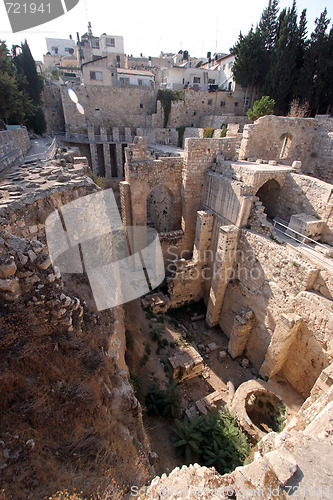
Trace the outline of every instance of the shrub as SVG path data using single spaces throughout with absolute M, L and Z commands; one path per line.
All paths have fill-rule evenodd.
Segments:
M 214 134 L 214 130 L 216 129 L 213 128 L 204 128 L 203 138 L 212 138 Z
M 136 397 L 142 406 L 143 404 L 144 406 L 146 397 L 147 392 L 144 380 L 143 379 L 140 375 L 134 373 L 130 373 L 129 381 L 131 384 L 133 388 Z
M 249 445 L 245 435 L 238 427 L 235 418 L 228 410 L 224 409 L 205 415 L 196 416 L 190 423 L 186 417 L 183 422 L 177 420 L 172 428 L 174 433 L 173 442 L 178 454 L 183 455 L 187 462 L 191 461 L 193 451 L 197 454 L 202 465 L 215 467 L 217 471 L 223 474 L 232 470 L 236 467 L 244 464 L 249 452 Z
M 268 96 L 264 96 L 259 100 L 255 101 L 252 110 L 250 108 L 247 112 L 247 115 L 250 120 L 254 121 L 260 117 L 262 116 L 269 115 L 273 114 L 274 111 L 275 101 Z
M 226 137 L 227 129 L 227 127 L 224 127 L 221 131 L 220 136 L 221 138 Z

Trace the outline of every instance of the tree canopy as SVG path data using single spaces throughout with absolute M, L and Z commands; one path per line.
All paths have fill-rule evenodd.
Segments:
M 276 103 L 275 112 L 279 114 L 286 114 L 292 101 L 297 99 L 301 102 L 308 102 L 312 114 L 328 112 L 333 105 L 333 27 L 329 30 L 330 21 L 327 17 L 326 8 L 316 20 L 316 27 L 308 39 L 307 31 L 306 8 L 298 18 L 296 0 L 289 9 L 285 8 L 279 12 L 279 0 L 269 0 L 268 5 L 263 12 L 256 28 L 251 28 L 247 35 L 240 34 L 237 42 L 230 50 L 235 56 L 234 72 L 235 82 L 245 87 L 249 86 L 274 99 Z
M 13 46 L 11 55 L 5 42 L 0 40 L 0 120 L 5 123 L 10 124 L 20 124 L 24 125 L 38 133 L 43 133 L 46 127 L 44 114 L 41 105 L 41 93 L 43 86 L 43 81 L 41 76 L 37 73 L 34 60 L 31 54 L 30 49 L 26 41 L 19 46 Z M 21 51 L 18 55 L 18 49 Z

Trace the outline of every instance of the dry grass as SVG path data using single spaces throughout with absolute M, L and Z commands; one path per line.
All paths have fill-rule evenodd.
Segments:
M 55 500 L 89 498 L 106 498 L 110 489 L 115 492 L 108 498 L 117 498 L 118 493 L 124 495 L 131 485 L 149 479 L 150 468 L 145 455 L 136 441 L 130 437 L 125 442 L 120 430 L 130 428 L 134 437 L 138 435 L 138 418 L 130 413 L 125 414 L 120 402 L 107 392 L 103 380 L 110 380 L 113 390 L 117 389 L 123 382 L 113 361 L 101 353 L 101 346 L 107 346 L 110 332 L 101 325 L 89 324 L 89 317 L 85 318 L 85 330 L 82 338 L 76 337 L 74 333 L 53 328 L 32 310 L 23 306 L 13 311 L 8 308 L 3 308 L 0 320 L 0 405 L 1 409 L 0 438 L 4 444 L 0 446 L 8 451 L 5 468 L 0 471 L 0 483 L 3 489 L 0 500 L 51 498 Z

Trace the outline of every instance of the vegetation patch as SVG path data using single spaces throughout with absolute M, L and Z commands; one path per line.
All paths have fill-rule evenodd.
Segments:
M 165 129 L 167 127 L 171 110 L 171 105 L 172 101 L 184 100 L 184 90 L 177 91 L 173 90 L 165 89 L 159 89 L 157 92 L 157 100 L 159 100 L 160 101 L 164 111 L 164 123 L 163 125 Z
M 219 473 L 224 474 L 233 470 L 238 466 L 243 465 L 249 453 L 250 447 L 245 435 L 238 427 L 234 417 L 228 410 L 224 409 L 205 415 L 199 415 L 195 417 L 190 421 L 185 417 L 183 421 L 177 419 L 172 429 L 174 433 L 173 440 L 173 444 L 176 450 L 177 454 L 184 457 L 187 463 L 197 461 L 206 467 L 214 466 Z

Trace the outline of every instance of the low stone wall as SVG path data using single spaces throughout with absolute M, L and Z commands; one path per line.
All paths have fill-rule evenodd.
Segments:
M 22 156 L 29 150 L 30 146 L 30 141 L 26 127 L 22 127 L 10 130 L 0 131 L 0 171 L 6 168 L 16 161 L 22 159 Z

